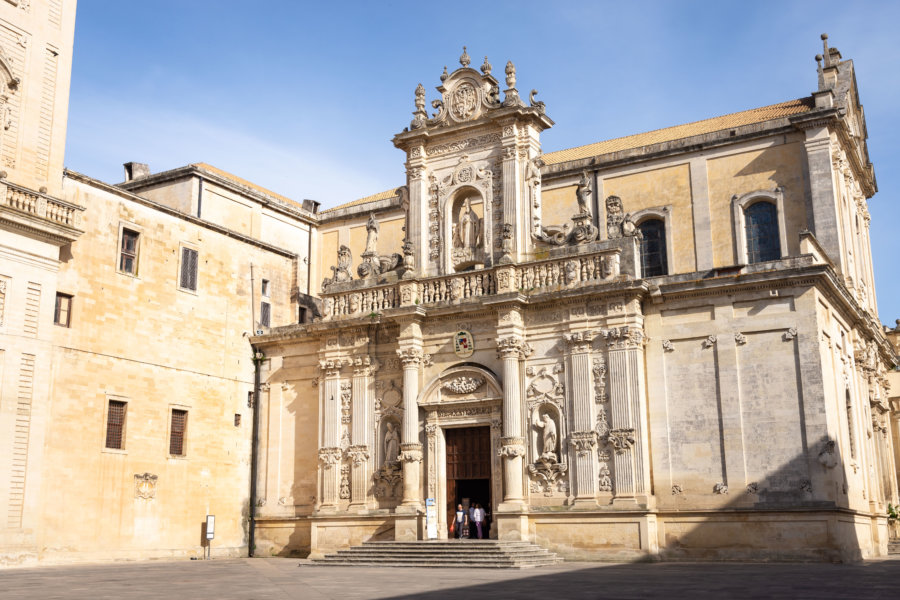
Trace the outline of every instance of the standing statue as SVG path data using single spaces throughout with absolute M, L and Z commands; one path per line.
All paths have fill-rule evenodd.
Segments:
M 558 458 L 556 453 L 557 443 L 557 430 L 556 425 L 550 415 L 545 413 L 541 416 L 541 420 L 535 423 L 535 426 L 543 430 L 541 459 L 552 462 L 557 462 Z
M 587 171 L 584 171 L 581 179 L 577 185 L 576 194 L 578 205 L 579 215 L 591 215 L 590 206 L 589 208 L 588 200 L 592 192 L 591 187 L 591 183 Z
M 481 220 L 471 207 L 471 203 L 470 199 L 466 199 L 465 203 L 460 213 L 458 224 L 456 228 L 454 243 L 454 248 L 474 249 L 481 246 Z
M 338 265 L 329 267 L 333 271 L 333 276 L 329 278 L 325 278 L 322 283 L 322 290 L 325 291 L 328 286 L 334 283 L 350 281 L 353 279 L 350 271 L 352 260 L 351 250 L 345 245 L 340 245 L 338 252 Z
M 366 226 L 367 236 L 364 254 L 376 255 L 377 250 L 377 240 L 379 232 L 379 226 L 372 213 L 370 213 Z
M 396 463 L 399 459 L 399 446 L 400 442 L 399 438 L 399 434 L 393 423 L 389 421 L 386 424 L 386 430 L 384 440 L 384 464 L 391 464 Z

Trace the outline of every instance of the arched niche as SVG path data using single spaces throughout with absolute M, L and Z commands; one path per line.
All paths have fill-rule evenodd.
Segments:
M 485 257 L 485 231 L 487 223 L 485 216 L 485 202 L 482 193 L 474 187 L 466 186 L 456 191 L 449 200 L 446 220 L 450 229 L 448 237 L 448 250 L 447 255 L 449 259 L 448 272 L 459 272 L 471 270 L 484 265 Z

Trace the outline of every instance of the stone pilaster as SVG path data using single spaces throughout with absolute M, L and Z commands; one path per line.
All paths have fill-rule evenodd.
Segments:
M 504 504 L 515 505 L 524 505 L 523 486 L 523 459 L 525 455 L 525 441 L 522 431 L 522 397 L 520 385 L 520 361 L 531 352 L 522 335 L 509 335 L 497 339 L 498 356 L 503 361 L 503 375 L 502 433 L 500 455 L 504 457 Z
M 616 502 L 649 495 L 649 464 L 643 366 L 643 330 L 639 327 L 631 325 L 611 329 L 604 332 L 609 350 L 609 390 L 611 403 L 610 428 L 608 440 L 614 451 L 615 479 L 615 489 Z
M 420 467 L 422 460 L 422 445 L 419 441 L 418 432 L 418 410 L 417 401 L 420 375 L 420 371 L 426 359 L 420 345 L 412 345 L 396 350 L 403 368 L 403 418 L 401 435 L 400 458 L 402 464 L 403 480 L 403 493 L 402 506 L 416 508 L 422 505 L 420 479 Z
M 503 210 L 502 223 L 511 225 L 514 234 L 510 256 L 514 262 L 518 262 L 523 246 L 524 234 L 529 231 L 530 227 L 523 227 L 524 223 L 522 216 L 521 180 L 520 175 L 522 170 L 519 159 L 518 144 L 518 125 L 511 122 L 503 125 L 502 143 L 503 147 L 502 180 Z
M 322 446 L 319 450 L 319 456 L 321 475 L 320 510 L 333 510 L 337 508 L 339 496 L 341 452 L 340 446 L 341 428 L 341 406 L 340 373 L 344 363 L 339 357 L 320 360 L 319 365 L 323 373 L 323 380 L 320 386 L 322 393 L 323 419 Z
M 426 175 L 426 162 L 425 149 L 420 143 L 408 148 L 407 175 L 408 190 L 407 229 L 406 236 L 414 249 L 415 263 L 413 271 L 417 273 L 426 272 L 431 262 L 429 255 L 430 246 L 428 222 L 429 208 L 429 199 L 428 181 Z
M 570 445 L 574 451 L 574 492 L 576 505 L 585 504 L 596 505 L 596 499 L 598 478 L 596 456 L 597 434 L 594 430 L 594 408 L 595 404 L 592 383 L 591 345 L 595 334 L 590 331 L 567 333 L 564 337 L 568 348 L 570 404 L 572 412 L 572 422 L 573 430 L 569 437 Z
M 845 268 L 838 225 L 838 199 L 835 194 L 834 181 L 832 174 L 832 157 L 830 136 L 828 126 L 823 124 L 813 124 L 805 130 L 806 140 L 804 144 L 807 156 L 810 192 L 810 204 L 812 219 L 812 229 L 818 242 L 841 272 L 845 272 Z
M 370 476 L 369 459 L 373 433 L 369 407 L 371 403 L 370 398 L 371 380 L 374 369 L 370 359 L 366 356 L 357 358 L 354 362 L 353 369 L 352 392 L 352 431 L 351 435 L 352 443 L 347 453 L 351 460 L 351 507 L 365 508 L 368 502 L 367 493 Z

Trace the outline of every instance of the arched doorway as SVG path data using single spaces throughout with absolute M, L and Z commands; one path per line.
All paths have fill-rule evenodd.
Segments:
M 489 515 L 493 515 L 502 496 L 502 480 L 501 465 L 498 453 L 500 443 L 502 391 L 497 377 L 488 368 L 475 364 L 461 364 L 447 369 L 427 385 L 421 395 L 419 405 L 426 412 L 425 427 L 427 439 L 425 497 L 434 498 L 438 509 L 438 538 L 448 539 L 451 515 L 458 503 L 479 502 Z M 496 537 L 496 529 L 491 521 L 485 531 L 485 537 Z

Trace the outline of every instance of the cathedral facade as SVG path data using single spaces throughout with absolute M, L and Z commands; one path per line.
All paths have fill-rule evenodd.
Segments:
M 436 94 L 415 88 L 412 120 L 392 141 L 405 156 L 406 182 L 381 193 L 322 211 L 314 200 L 297 202 L 202 162 L 154 174 L 143 163 L 125 163 L 125 181 L 112 185 L 62 168 L 76 4 L 74 0 L 0 3 L 0 544 L 0 565 L 199 556 L 318 556 L 368 540 L 448 539 L 455 506 L 484 506 L 489 538 L 533 541 L 571 559 L 784 559 L 851 560 L 884 555 L 892 530 L 886 514 L 896 503 L 900 404 L 887 379 L 897 355 L 878 320 L 866 201 L 877 191 L 853 63 L 825 43 L 812 96 L 675 127 L 544 153 L 540 134 L 554 125 L 551 108 L 518 87 L 515 65 L 475 65 L 465 50 L 458 69 L 440 75 Z M 207 539 L 206 516 L 215 516 L 214 538 Z
M 392 193 L 321 212 L 321 315 L 313 323 L 281 327 L 251 341 L 265 358 L 265 404 L 257 525 L 260 542 L 278 550 L 294 544 L 316 556 L 369 539 L 447 538 L 455 506 L 477 502 L 490 508 L 492 538 L 534 541 L 568 558 L 774 558 L 851 559 L 884 554 L 888 537 L 887 503 L 896 501 L 896 476 L 890 437 L 885 374 L 893 356 L 877 320 L 864 200 L 876 191 L 852 64 L 826 43 L 813 97 L 559 152 L 542 153 L 539 135 L 553 124 L 543 103 L 518 91 L 514 64 L 504 67 L 504 92 L 488 61 L 476 70 L 465 52 L 456 71 L 442 73 L 430 117 L 423 85 L 416 88 L 413 121 L 393 141 L 406 155 L 407 183 Z

